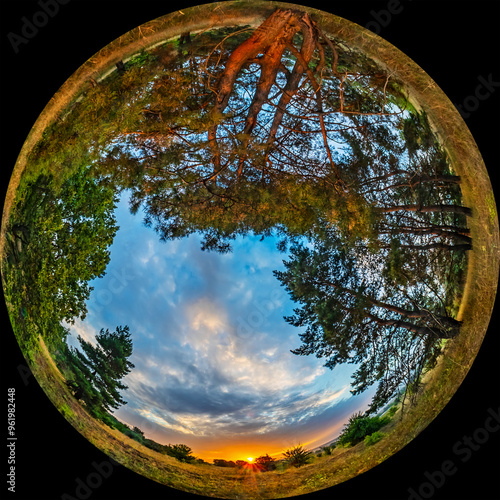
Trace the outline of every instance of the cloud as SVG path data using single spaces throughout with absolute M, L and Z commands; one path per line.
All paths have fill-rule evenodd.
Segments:
M 147 421 L 164 440 L 169 436 L 234 437 L 268 435 L 320 421 L 320 417 L 350 397 L 348 390 L 352 366 L 328 371 L 317 358 L 292 355 L 290 350 L 299 346 L 298 329 L 284 322 L 283 315 L 291 315 L 294 305 L 271 272 L 281 267 L 283 256 L 276 251 L 276 242 L 273 238 L 239 237 L 233 242 L 233 253 L 224 255 L 200 250 L 200 237 L 193 235 L 187 238 L 161 243 L 154 232 L 140 224 L 140 219 L 129 214 L 123 199 L 116 210 L 120 227 L 111 250 L 111 260 L 105 277 L 94 281 L 95 289 L 88 304 L 89 313 L 86 320 L 70 329 L 89 339 L 102 328 L 114 329 L 118 325 L 129 325 L 133 337 L 134 351 L 131 360 L 136 366 L 124 381 L 128 388 L 123 394 L 128 403 L 117 415 L 124 415 L 127 422 L 144 427 Z

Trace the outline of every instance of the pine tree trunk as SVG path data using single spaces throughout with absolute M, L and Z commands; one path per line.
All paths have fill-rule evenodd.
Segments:
M 293 36 L 302 30 L 304 35 L 303 53 L 308 63 L 313 52 L 317 39 L 317 35 L 308 15 L 298 11 L 278 9 L 265 20 L 248 39 L 239 45 L 231 54 L 217 83 L 217 98 L 211 113 L 214 123 L 208 130 L 208 141 L 212 153 L 213 171 L 214 179 L 225 168 L 221 163 L 221 156 L 217 141 L 218 121 L 229 103 L 230 96 L 239 73 L 247 63 L 258 61 L 261 66 L 260 77 L 246 118 L 245 125 L 242 131 L 245 137 L 242 143 L 243 151 L 248 144 L 250 136 L 257 122 L 257 117 L 268 97 L 281 65 L 281 61 L 284 51 L 292 42 Z M 297 61 L 294 69 L 288 80 L 286 88 L 279 105 L 273 123 L 271 137 L 275 135 L 282 119 L 285 107 L 297 89 L 300 78 L 304 70 Z M 247 154 L 243 153 L 238 160 L 237 177 L 241 176 Z M 257 60 L 259 54 L 263 55 Z
M 470 208 L 458 205 L 434 205 L 424 206 L 416 204 L 411 205 L 404 205 L 388 207 L 377 207 L 375 210 L 381 213 L 389 213 L 399 211 L 409 211 L 421 213 L 435 212 L 448 213 L 456 213 L 463 214 L 468 216 L 472 216 L 472 211 Z
M 470 243 L 454 245 L 451 245 L 440 242 L 434 243 L 423 245 L 400 245 L 400 248 L 403 248 L 420 251 L 425 251 L 433 249 L 439 249 L 453 251 L 467 251 L 472 250 L 472 244 Z M 388 249 L 391 247 L 387 245 L 383 248 Z
M 365 311 L 365 315 L 379 324 L 387 326 L 396 326 L 405 328 L 415 333 L 425 335 L 430 335 L 439 338 L 453 338 L 458 334 L 461 324 L 461 322 L 449 317 L 436 314 L 424 309 L 420 309 L 410 310 L 397 306 L 374 299 L 365 295 L 361 295 L 355 291 L 332 282 L 323 282 L 336 289 L 355 297 L 361 297 L 369 304 L 400 315 L 404 318 L 413 319 L 421 319 L 436 326 L 435 328 L 421 325 L 416 325 L 410 322 L 404 320 L 388 319 L 384 319 Z

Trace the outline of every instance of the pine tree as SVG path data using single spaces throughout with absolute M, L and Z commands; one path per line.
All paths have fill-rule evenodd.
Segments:
M 135 366 L 128 359 L 132 353 L 132 341 L 128 326 L 118 326 L 114 332 L 102 329 L 96 337 L 96 346 L 78 336 L 82 351 L 74 348 L 70 349 L 70 358 L 75 379 L 68 384 L 75 392 L 75 397 L 84 401 L 94 415 L 98 415 L 105 411 L 117 408 L 121 405 L 126 404 L 119 391 L 128 388 L 120 381 Z
M 284 318 L 291 325 L 306 329 L 300 335 L 303 345 L 291 352 L 298 355 L 314 355 L 328 359 L 324 366 L 331 368 L 343 363 L 355 363 L 359 365 L 353 376 L 352 393 L 359 394 L 378 381 L 378 389 L 370 407 L 371 412 L 382 405 L 404 385 L 408 386 L 417 380 L 426 364 L 432 364 L 439 352 L 439 339 L 452 338 L 458 334 L 461 323 L 443 312 L 439 298 L 424 292 L 419 282 L 402 292 L 398 286 L 392 286 L 376 268 L 376 257 L 368 254 L 357 255 L 353 248 L 346 247 L 333 234 L 326 232 L 324 241 L 316 240 L 312 250 L 299 244 L 292 247 L 290 260 L 284 262 L 286 271 L 275 271 L 275 276 L 288 291 L 293 301 L 301 306 L 294 310 L 294 316 Z

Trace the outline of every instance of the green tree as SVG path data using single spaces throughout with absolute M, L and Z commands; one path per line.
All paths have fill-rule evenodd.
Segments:
M 133 349 L 131 335 L 128 326 L 118 326 L 114 332 L 102 329 L 96 337 L 95 346 L 78 335 L 78 339 L 82 350 L 70 348 L 70 363 L 75 378 L 69 382 L 75 391 L 75 397 L 84 401 L 94 415 L 98 416 L 104 412 L 108 412 L 126 403 L 120 392 L 128 388 L 120 381 L 135 366 L 128 359 L 132 354 Z
M 196 459 L 196 457 L 192 455 L 192 450 L 189 446 L 182 444 L 178 444 L 170 445 L 170 444 L 166 446 L 166 453 L 171 456 L 182 462 L 193 463 Z
M 29 313 L 25 321 L 30 323 L 31 336 L 41 335 L 48 341 L 51 335 L 58 335 L 54 325 L 63 321 L 72 323 L 76 317 L 83 319 L 86 314 L 86 303 L 92 290 L 89 281 L 104 276 L 109 257 L 109 247 L 112 243 L 118 227 L 114 216 L 116 198 L 112 189 L 99 185 L 86 167 L 69 176 L 57 190 L 53 176 L 40 175 L 25 187 L 25 198 L 16 206 L 10 230 L 20 232 L 24 241 L 22 249 L 16 256 L 17 265 L 12 267 L 7 273 L 11 293 L 10 300 L 17 309 L 29 308 Z
M 132 430 L 135 433 L 141 437 L 144 438 L 144 433 L 141 429 L 136 426 L 134 426 Z
M 439 339 L 451 338 L 459 333 L 460 322 L 442 313 L 441 303 L 419 283 L 402 290 L 381 278 L 381 273 L 376 270 L 377 259 L 368 252 L 356 254 L 355 249 L 347 247 L 331 232 L 325 234 L 325 240 L 315 240 L 313 249 L 298 245 L 292 246 L 290 260 L 284 262 L 286 271 L 275 271 L 276 277 L 289 292 L 292 300 L 300 305 L 293 316 L 284 318 L 292 325 L 306 330 L 299 335 L 304 345 L 291 352 L 300 355 L 314 355 L 327 358 L 326 366 L 332 368 L 341 363 L 355 363 L 360 364 L 353 376 L 352 392 L 357 395 L 376 382 L 380 383 L 370 406 L 371 411 L 383 404 L 398 391 L 401 385 L 409 385 L 418 379 L 426 363 L 433 363 L 439 352 Z

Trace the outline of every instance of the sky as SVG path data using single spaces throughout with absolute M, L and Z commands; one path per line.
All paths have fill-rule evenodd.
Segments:
M 209 461 L 218 458 L 236 460 L 268 453 L 278 458 L 285 449 L 300 444 L 310 449 L 330 441 L 338 435 L 350 415 L 366 409 L 374 392 L 370 390 L 354 398 L 350 393 L 350 377 L 354 369 L 352 365 L 339 366 L 332 370 L 323 367 L 325 361 L 314 356 L 296 356 L 289 351 L 300 346 L 299 328 L 287 324 L 282 317 L 293 314 L 294 304 L 273 274 L 273 270 L 282 270 L 286 255 L 276 251 L 276 239 L 251 236 L 239 237 L 233 242 L 233 252 L 225 254 L 201 251 L 201 237 L 197 234 L 178 240 L 161 242 L 155 232 L 143 225 L 141 214 L 131 215 L 128 209 L 128 196 L 122 196 L 115 213 L 120 228 L 110 249 L 111 257 L 105 276 L 90 283 L 94 288 L 87 303 L 88 316 L 70 326 L 69 344 L 78 347 L 77 334 L 92 342 L 101 328 L 113 330 L 119 325 L 128 325 L 132 334 L 133 353 L 130 359 L 136 367 L 122 380 L 129 388 L 121 393 L 128 403 L 114 412 L 116 417 L 129 425 L 141 428 L 147 437 L 164 444 L 182 443 L 192 447 L 194 455 Z

